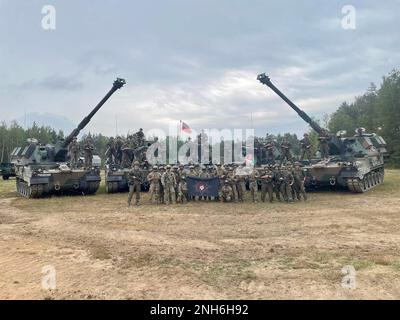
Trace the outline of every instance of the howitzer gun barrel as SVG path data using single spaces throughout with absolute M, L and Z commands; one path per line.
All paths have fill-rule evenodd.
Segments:
M 298 115 L 312 127 L 315 131 L 321 135 L 325 135 L 325 130 L 322 128 L 314 121 L 302 110 L 297 106 L 288 98 L 273 84 L 268 76 L 264 73 L 257 75 L 257 80 L 271 88 L 279 97 L 283 100 L 294 110 L 295 110 Z
M 126 82 L 124 79 L 118 78 L 114 81 L 112 88 L 105 96 L 96 106 L 79 124 L 64 141 L 63 146 L 65 148 L 71 143 L 74 137 L 77 137 L 81 130 L 86 127 L 86 126 L 90 121 L 92 118 L 104 104 L 113 94 L 116 91 L 124 86 Z

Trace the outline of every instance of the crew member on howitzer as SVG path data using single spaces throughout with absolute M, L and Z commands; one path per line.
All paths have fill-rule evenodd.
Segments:
M 275 143 L 272 138 L 268 138 L 266 145 L 265 144 L 267 159 L 267 163 L 270 164 L 274 164 L 275 162 L 275 154 L 274 156 Z
M 83 149 L 84 149 L 84 155 L 85 165 L 85 169 L 89 170 L 91 169 L 93 165 L 93 161 L 94 145 L 92 138 L 89 136 L 88 136 L 85 141 Z
M 311 161 L 311 149 L 312 145 L 308 134 L 304 132 L 303 139 L 300 140 L 301 152 L 300 161 L 303 161 L 305 156 L 307 156 L 307 160 Z
M 107 143 L 106 148 L 106 152 L 107 164 L 112 164 L 116 163 L 116 142 L 114 138 L 115 137 L 110 137 L 109 141 Z
M 140 205 L 140 197 L 141 185 L 143 181 L 142 173 L 140 170 L 139 163 L 135 162 L 132 167 L 128 174 L 129 193 L 128 198 L 128 207 L 132 206 L 131 205 L 132 198 L 134 193 L 136 193 L 136 199 L 135 203 L 137 206 Z
M 291 143 L 289 142 L 287 137 L 286 136 L 283 140 L 283 141 L 280 146 L 281 152 L 281 166 L 284 162 L 288 161 L 292 162 L 291 147 Z
M 74 137 L 72 141 L 68 146 L 68 151 L 70 159 L 70 165 L 72 169 L 76 168 L 78 164 L 79 160 L 80 149 L 79 144 L 77 140 L 77 137 Z
M 321 158 L 324 159 L 328 159 L 329 157 L 330 150 L 329 149 L 329 142 L 331 139 L 331 138 L 328 132 L 325 131 L 327 130 L 323 130 L 322 135 L 321 133 L 318 139 L 319 143 L 319 150 L 321 154 Z

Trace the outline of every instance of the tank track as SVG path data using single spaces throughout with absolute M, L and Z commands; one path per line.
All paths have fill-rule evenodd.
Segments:
M 85 191 L 84 190 L 84 194 L 88 195 L 92 195 L 96 193 L 99 188 L 100 184 L 100 182 L 96 181 L 92 182 L 88 182 L 88 185 Z
M 119 192 L 119 187 L 118 182 L 108 182 L 106 185 L 106 192 L 109 193 L 115 193 Z
M 366 192 L 375 187 L 383 183 L 384 179 L 384 168 L 373 171 L 365 175 L 363 179 L 356 178 L 348 179 L 347 182 L 347 186 L 351 192 L 358 193 L 362 193 Z
M 17 192 L 24 197 L 29 199 L 34 198 L 39 198 L 43 196 L 44 192 L 44 186 L 40 184 L 38 185 L 34 185 L 28 186 L 28 184 L 24 181 L 18 179 L 16 183 L 17 187 Z

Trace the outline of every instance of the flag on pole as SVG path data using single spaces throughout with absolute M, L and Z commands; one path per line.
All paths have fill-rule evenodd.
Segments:
M 180 121 L 181 125 L 181 132 L 183 132 L 187 134 L 191 134 L 192 133 L 192 129 L 190 128 L 188 124 L 182 121 Z

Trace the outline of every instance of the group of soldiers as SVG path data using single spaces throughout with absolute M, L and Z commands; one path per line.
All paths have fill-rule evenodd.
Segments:
M 68 146 L 68 150 L 70 158 L 70 165 L 72 169 L 75 169 L 81 166 L 80 158 L 81 152 L 81 148 L 79 142 L 77 141 L 77 137 L 74 137 L 72 141 Z M 88 170 L 92 169 L 93 163 L 93 157 L 95 148 L 94 145 L 93 139 L 89 136 L 84 140 L 83 144 L 84 164 L 84 168 Z
M 281 165 L 287 162 L 293 162 L 293 158 L 291 150 L 292 146 L 287 137 L 284 137 L 282 142 L 280 145 L 276 145 L 276 143 L 270 136 L 264 146 L 266 150 L 267 156 L 267 161 L 270 165 L 275 163 L 275 153 L 274 155 L 275 148 L 280 148 L 280 163 Z M 303 161 L 306 157 L 310 161 L 312 157 L 312 143 L 308 133 L 305 133 L 300 141 L 300 146 L 301 152 L 299 161 Z M 318 149 L 320 153 L 321 158 L 325 159 L 329 158 L 329 142 L 330 138 L 328 134 L 324 135 L 320 135 L 318 138 Z
M 248 168 L 244 165 L 238 165 L 234 164 L 226 165 L 221 164 L 204 166 L 189 164 L 189 166 L 180 165 L 153 166 L 147 177 L 143 177 L 139 162 L 135 161 L 128 175 L 129 192 L 128 201 L 130 207 L 134 194 L 136 195 L 135 200 L 136 205 L 140 205 L 140 189 L 146 178 L 150 186 L 149 192 L 150 196 L 150 202 L 154 204 L 166 204 L 185 203 L 189 201 L 208 200 L 212 200 L 224 202 L 244 202 L 247 186 L 250 192 L 251 200 L 255 203 L 259 201 L 259 188 L 261 191 L 261 201 L 264 202 L 280 201 L 291 202 L 302 199 L 307 200 L 304 184 L 305 177 L 300 163 L 281 165 L 268 165 L 260 168 L 252 167 Z M 188 192 L 187 177 L 210 178 L 217 177 L 219 181 L 218 197 L 189 197 Z
M 114 164 L 120 166 L 124 168 L 130 168 L 132 163 L 132 158 L 137 158 L 141 155 L 138 152 L 144 147 L 145 143 L 145 137 L 142 127 L 137 132 L 132 135 L 128 135 L 126 139 L 124 139 L 120 136 L 115 137 L 110 137 L 106 147 L 106 152 L 107 164 Z

